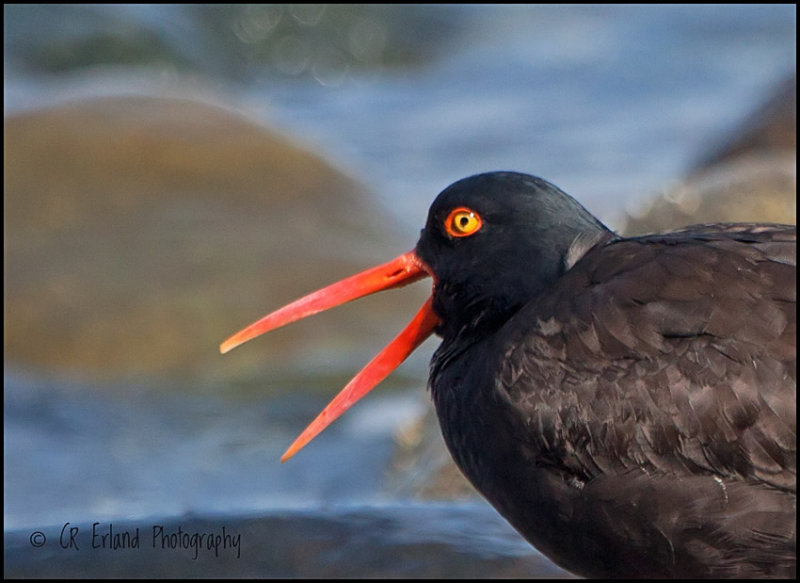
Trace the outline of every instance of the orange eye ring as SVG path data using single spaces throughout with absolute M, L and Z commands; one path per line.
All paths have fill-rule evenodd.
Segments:
M 471 235 L 478 231 L 482 226 L 482 220 L 479 214 L 472 210 L 466 207 L 458 207 L 450 212 L 445 221 L 444 226 L 447 234 L 453 237 L 463 237 Z

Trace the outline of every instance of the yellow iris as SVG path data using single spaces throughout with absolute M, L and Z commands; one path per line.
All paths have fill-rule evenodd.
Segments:
M 462 237 L 470 235 L 474 233 L 480 229 L 482 225 L 482 221 L 479 215 L 471 209 L 464 207 L 459 207 L 450 212 L 445 222 L 445 230 L 450 236 L 457 237 Z

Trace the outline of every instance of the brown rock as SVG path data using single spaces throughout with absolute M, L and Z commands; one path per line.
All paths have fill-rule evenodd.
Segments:
M 351 340 L 359 331 L 344 326 L 347 309 L 319 323 L 301 324 L 259 341 L 258 348 L 220 357 L 217 347 L 224 338 L 281 303 L 404 249 L 392 245 L 393 225 L 376 212 L 362 188 L 315 155 L 235 112 L 187 100 L 151 98 L 103 98 L 24 113 L 4 119 L 5 253 L 5 361 L 60 373 L 70 371 L 103 379 L 155 374 L 184 379 L 233 375 L 247 379 L 275 365 L 294 375 L 291 359 L 300 343 L 306 355 L 329 350 L 337 341 L 330 333 L 341 328 Z M 356 325 L 369 330 L 381 329 L 393 304 L 382 302 L 383 309 L 360 310 Z M 352 340 L 337 351 L 339 355 L 354 348 Z

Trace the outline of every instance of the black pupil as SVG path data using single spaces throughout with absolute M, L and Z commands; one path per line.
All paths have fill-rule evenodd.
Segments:
M 465 228 L 468 224 L 469 222 L 469 218 L 466 216 L 462 216 L 459 221 L 460 222 L 460 226 L 461 228 Z

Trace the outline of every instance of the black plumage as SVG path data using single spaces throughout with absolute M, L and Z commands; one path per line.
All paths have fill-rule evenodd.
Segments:
M 795 576 L 796 235 L 794 226 L 743 224 L 700 225 L 669 233 L 624 239 L 613 234 L 570 197 L 543 180 L 517 173 L 491 173 L 464 179 L 445 190 L 435 201 L 415 252 L 435 275 L 433 305 L 442 322 L 437 330 L 444 338 L 432 361 L 430 388 L 446 443 L 462 472 L 521 534 L 560 565 L 576 573 L 594 577 L 732 577 Z M 482 216 L 482 229 L 468 237 L 451 237 L 441 226 L 450 209 L 463 206 Z
M 391 372 L 417 346 L 435 330 L 443 341 L 433 356 L 429 384 L 444 438 L 454 460 L 471 482 L 520 533 L 563 568 L 591 577 L 794 577 L 796 560 L 796 232 L 793 226 L 748 224 L 699 225 L 668 233 L 629 238 L 614 234 L 567 194 L 540 178 L 513 172 L 496 172 L 469 177 L 448 187 L 435 199 L 415 250 L 294 301 L 233 335 L 220 346 L 223 353 L 265 332 L 358 297 L 433 276 L 433 294 L 406 328 L 335 397 L 282 456 L 288 459 Z

